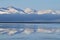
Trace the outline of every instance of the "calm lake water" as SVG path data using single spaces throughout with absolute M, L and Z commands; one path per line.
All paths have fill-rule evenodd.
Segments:
M 47 24 L 43 23 L 38 24 L 34 23 L 36 24 L 31 23 L 33 24 L 29 23 L 0 23 L 0 40 L 60 40 L 60 23 L 47 23 L 49 24 L 45 23 Z

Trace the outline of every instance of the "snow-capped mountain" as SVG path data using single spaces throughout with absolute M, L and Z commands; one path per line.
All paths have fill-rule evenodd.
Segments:
M 21 14 L 25 12 L 21 9 L 17 8 L 16 8 L 12 6 L 10 6 L 6 9 L 8 9 L 8 13 L 20 13 Z
M 37 13 L 37 11 L 29 8 L 25 8 L 27 9 L 24 9 L 24 12 L 28 14 L 33 14 Z
M 60 10 L 36 10 L 29 8 L 23 9 L 23 10 L 18 8 L 12 7 L 14 6 L 10 6 L 6 8 L 0 8 L 0 14 L 18 14 L 16 13 L 21 14 L 39 14 L 37 15 L 46 14 L 60 14 Z
M 19 13 L 23 13 L 25 12 L 21 9 L 16 8 L 12 6 L 10 6 L 6 8 L 0 8 L 0 14 L 14 14 Z
M 0 14 L 4 14 L 5 15 L 0 15 L 0 22 L 60 22 L 60 10 L 35 10 L 30 8 L 22 9 L 16 8 L 12 6 L 10 6 L 6 8 L 0 8 Z M 24 15 L 19 15 L 22 14 Z M 7 14 L 9 15 L 6 15 Z
M 36 13 L 38 14 L 56 14 L 56 11 L 52 10 L 41 10 Z

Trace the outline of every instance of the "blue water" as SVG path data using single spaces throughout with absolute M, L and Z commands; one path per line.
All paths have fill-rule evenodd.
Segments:
M 55 23 L 53 24 L 46 24 L 48 23 L 44 24 L 29 24 L 25 23 L 27 24 L 23 23 L 0 23 L 0 28 L 4 29 L 13 30 L 13 29 L 17 30 L 18 32 L 12 35 L 9 35 L 7 31 L 7 33 L 1 33 L 0 31 L 0 40 L 60 40 L 60 28 L 60 24 Z M 43 29 L 47 31 L 47 30 L 51 30 L 52 32 L 44 32 L 46 31 L 41 32 L 37 32 L 37 30 L 38 28 Z M 29 31 L 27 35 L 27 33 L 24 33 L 24 31 L 26 28 L 31 29 L 33 29 L 33 32 L 29 33 Z M 24 29 L 21 31 L 19 31 L 20 29 Z M 54 30 L 53 32 L 52 30 L 53 28 Z M 57 31 L 58 29 L 59 31 Z
M 12 14 L 6 14 L 0 15 L 0 22 L 60 22 L 60 15 L 58 13 L 57 15 L 49 14 L 40 15 L 34 14 L 25 14 L 21 15 L 23 14 L 17 14 L 19 13 L 14 14 L 10 13 Z

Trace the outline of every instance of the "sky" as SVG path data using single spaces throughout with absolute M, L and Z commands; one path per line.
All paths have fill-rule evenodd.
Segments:
M 13 6 L 19 8 L 30 8 L 38 10 L 45 10 L 49 9 L 56 10 L 60 10 L 60 0 L 0 0 L 0 7 L 4 7 Z

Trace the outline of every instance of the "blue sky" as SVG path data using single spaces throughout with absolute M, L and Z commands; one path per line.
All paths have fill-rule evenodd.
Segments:
M 19 8 L 28 8 L 26 7 L 31 8 L 38 10 L 44 10 L 48 9 L 59 10 L 60 8 L 60 0 L 0 0 L 0 7 L 7 7 L 11 5 L 16 7 Z

